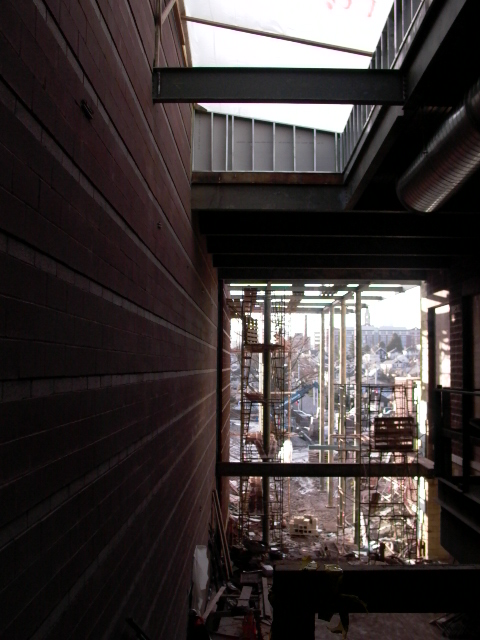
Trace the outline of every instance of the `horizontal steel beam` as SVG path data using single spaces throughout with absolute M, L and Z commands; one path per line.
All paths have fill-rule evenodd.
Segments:
M 268 462 L 249 463 L 245 462 L 218 462 L 216 469 L 217 476 L 238 477 L 244 476 L 271 477 L 429 477 L 433 477 L 433 469 L 419 463 L 403 464 L 373 463 L 366 465 L 355 463 L 292 463 L 288 464 Z
M 296 185 L 343 185 L 343 177 L 342 173 L 321 172 L 263 171 L 230 171 L 193 171 L 191 179 L 192 184 L 222 184 L 226 185 L 231 184 L 250 184 L 267 185 L 271 184 Z
M 448 565 L 386 566 L 370 565 L 358 566 L 342 565 L 343 572 L 340 593 L 355 595 L 365 603 L 370 613 L 418 613 L 435 611 L 440 612 L 461 612 L 478 611 L 478 596 L 474 587 L 480 579 L 480 565 Z M 317 571 L 302 571 L 299 562 L 279 563 L 275 568 L 273 582 L 275 597 L 275 610 L 274 623 L 275 637 L 284 638 L 299 637 L 314 638 L 308 635 L 292 635 L 283 634 L 284 624 L 291 629 L 297 621 L 302 624 L 301 616 L 319 614 L 331 605 L 334 594 L 332 574 L 320 563 Z M 353 629 L 356 622 L 351 621 Z M 354 607 L 353 611 L 362 611 Z M 392 637 L 388 631 L 387 637 Z
M 296 238 L 286 237 L 278 237 L 274 235 L 270 238 L 246 235 L 218 236 L 209 237 L 207 241 L 207 248 L 209 253 L 240 254 L 270 254 L 303 255 L 309 254 L 327 256 L 353 255 L 362 256 L 453 256 L 474 255 L 478 250 L 478 243 L 475 237 L 457 239 L 453 238 L 437 238 L 431 239 L 419 238 L 363 238 L 360 243 L 357 238 L 340 237 L 335 239 L 318 237 L 310 235 Z
M 231 212 L 236 211 L 274 212 L 317 213 L 327 212 L 336 213 L 343 212 L 345 191 L 342 186 L 330 185 L 261 185 L 237 184 L 231 185 L 193 184 L 191 188 L 192 198 L 192 209 L 198 211 L 212 211 L 219 210 Z
M 245 236 L 288 236 L 311 236 L 335 238 L 362 238 L 369 237 L 383 238 L 387 242 L 393 238 L 444 238 L 454 239 L 463 237 L 470 238 L 477 222 L 478 214 L 446 214 L 440 213 L 435 215 L 436 224 L 427 216 L 408 212 L 392 213 L 364 211 L 346 211 L 341 214 L 341 230 L 338 217 L 331 217 L 327 215 L 305 214 L 300 221 L 292 222 L 292 213 L 281 211 L 271 212 L 267 211 L 243 212 L 240 225 L 238 219 L 221 210 L 199 212 L 200 233 L 211 236 L 236 236 L 240 233 Z
M 438 269 L 449 268 L 452 258 L 440 256 L 364 255 L 324 255 L 320 253 L 316 255 L 254 254 L 247 255 L 213 254 L 213 265 L 217 268 L 273 268 L 290 267 L 300 269 L 316 269 L 320 268 L 343 269 L 407 269 L 411 270 Z
M 242 282 L 246 280 L 258 281 L 273 280 L 283 280 L 287 282 L 293 279 L 302 278 L 321 282 L 324 278 L 327 282 L 342 280 L 347 283 L 365 280 L 383 283 L 383 281 L 409 283 L 419 286 L 423 280 L 428 278 L 428 269 L 418 270 L 391 268 L 378 269 L 354 268 L 312 268 L 307 270 L 303 267 L 252 267 L 223 267 L 218 269 L 218 275 L 219 279 Z
M 196 103 L 258 103 L 367 104 L 403 105 L 405 99 L 403 75 L 398 71 L 387 70 L 339 69 L 271 68 L 199 67 L 187 68 L 171 67 L 167 68 L 154 68 L 152 80 L 153 102 Z

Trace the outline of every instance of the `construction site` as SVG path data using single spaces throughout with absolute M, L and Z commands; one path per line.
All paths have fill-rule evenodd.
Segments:
M 0 0 L 0 636 L 2 640 L 327 640 L 333 632 L 344 640 L 480 639 L 477 588 L 480 581 L 480 269 L 477 226 L 480 210 L 480 67 L 477 0 L 152 0 Z M 407 300 L 415 300 L 416 319 L 405 321 Z M 379 320 L 386 303 L 396 310 Z
M 277 283 L 260 289 L 253 285 L 240 291 L 235 290 L 231 302 L 232 317 L 237 320 L 237 344 L 232 349 L 232 402 L 230 426 L 230 462 L 256 462 L 361 464 L 366 477 L 293 478 L 279 477 L 242 477 L 230 480 L 230 506 L 228 528 L 232 545 L 254 540 L 275 546 L 285 556 L 296 558 L 311 554 L 313 558 L 354 558 L 359 562 L 384 562 L 411 563 L 427 561 L 422 523 L 423 510 L 419 509 L 419 492 L 425 491 L 424 479 L 414 476 L 424 452 L 417 412 L 419 378 L 394 378 L 392 383 L 374 385 L 362 382 L 362 359 L 361 316 L 356 328 L 360 360 L 355 362 L 355 383 L 347 383 L 346 322 L 347 300 L 355 296 L 361 300 L 358 290 L 338 293 L 330 287 L 321 293 L 331 298 L 309 315 L 320 324 L 320 343 L 314 352 L 315 366 L 304 376 L 302 361 L 311 360 L 308 335 L 293 337 L 290 330 L 294 295 L 299 300 L 303 294 L 298 286 L 286 289 Z M 409 475 L 392 477 L 370 477 L 369 468 L 377 463 L 392 464 L 396 475 L 400 467 Z M 314 416 L 295 408 L 299 400 L 316 389 Z M 335 305 L 339 311 L 340 329 L 335 352 Z M 364 308 L 368 297 L 368 287 L 364 287 Z M 361 301 L 356 310 L 362 313 Z

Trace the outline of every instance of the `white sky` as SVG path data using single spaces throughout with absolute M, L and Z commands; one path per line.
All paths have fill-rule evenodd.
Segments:
M 370 322 L 372 326 L 378 327 L 385 326 L 404 327 L 407 329 L 415 328 L 420 328 L 420 287 L 414 287 L 403 293 L 394 295 L 382 301 L 367 302 L 370 312 Z M 291 321 L 291 329 L 292 333 L 300 332 L 303 333 L 305 324 L 304 314 L 292 314 Z M 314 332 L 319 330 L 320 323 L 319 314 L 308 314 L 307 329 L 308 335 L 313 337 Z M 355 327 L 355 314 L 347 314 L 346 321 L 347 326 Z M 335 325 L 340 327 L 340 315 L 336 313 L 335 320 Z M 365 315 L 365 309 L 362 312 L 362 322 L 364 321 Z
M 185 0 L 186 13 L 190 16 L 306 39 L 370 51 L 375 49 L 394 0 L 297 0 L 293 3 L 289 0 Z M 367 68 L 371 58 L 303 45 L 192 23 L 187 23 L 192 56 L 193 66 L 242 66 L 324 68 Z M 342 132 L 352 107 L 346 105 L 205 104 L 205 108 L 213 111 Z

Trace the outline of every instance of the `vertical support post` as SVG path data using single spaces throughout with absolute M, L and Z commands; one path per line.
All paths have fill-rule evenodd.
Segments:
M 275 165 L 276 147 L 276 131 L 275 124 L 274 122 L 272 126 L 273 128 L 272 140 L 273 144 L 272 153 L 273 154 L 272 163 L 273 171 L 277 170 L 276 169 Z
M 346 400 L 346 303 L 343 299 L 341 302 L 341 317 L 339 343 L 340 351 L 340 368 L 339 418 L 338 434 L 345 436 Z M 339 515 L 338 524 L 343 527 L 344 523 L 345 501 L 346 478 L 338 478 L 339 496 Z M 339 454 L 339 462 L 346 462 L 347 453 L 340 454 L 341 447 L 346 446 L 346 440 L 338 438 Z
M 328 422 L 328 445 L 334 444 L 332 436 L 334 432 L 334 347 L 335 343 L 334 336 L 334 307 L 332 302 L 330 309 L 329 351 L 329 379 Z M 328 507 L 333 507 L 333 477 L 328 477 Z M 328 455 L 328 463 L 333 463 L 333 453 L 329 448 Z
M 426 434 L 426 456 L 431 460 L 435 460 L 437 465 L 439 460 L 435 451 L 438 442 L 441 447 L 441 440 L 437 440 L 437 429 L 441 431 L 440 422 L 440 416 L 441 412 L 439 408 L 441 404 L 440 397 L 435 393 L 437 379 L 436 362 L 435 309 L 431 307 L 426 313 L 422 310 L 422 316 L 423 326 L 425 322 L 424 316 L 427 315 L 427 341 L 422 334 L 422 349 L 427 348 L 428 353 L 426 355 L 422 350 L 422 365 L 427 365 L 427 373 L 428 377 L 422 375 L 422 392 L 426 395 L 425 399 L 427 402 L 427 414 L 428 430 Z M 423 285 L 422 292 L 427 288 Z M 434 475 L 438 475 L 437 468 Z
M 153 64 L 155 68 L 156 67 L 160 66 L 160 58 L 161 36 L 161 0 L 156 0 L 155 9 L 155 45 L 154 60 Z
M 474 388 L 473 350 L 473 311 L 472 298 L 465 295 L 462 299 L 462 351 L 463 355 L 462 364 L 463 372 L 462 370 L 463 388 L 469 391 Z M 462 491 L 467 492 L 470 486 L 472 447 L 470 430 L 470 421 L 473 415 L 473 396 L 466 394 L 462 394 Z
M 321 320 L 320 335 L 319 356 L 320 360 L 319 367 L 319 441 L 320 445 L 325 445 L 325 421 L 324 417 L 326 404 L 325 399 L 325 315 L 323 309 L 320 316 Z M 325 480 L 322 476 L 320 484 L 321 491 L 325 491 Z M 320 461 L 324 463 L 325 457 L 322 449 L 320 452 Z
M 432 406 L 430 410 L 431 422 L 430 428 L 431 432 L 430 440 L 433 440 L 433 435 L 435 438 L 435 443 L 431 445 L 434 452 L 434 473 L 437 478 L 446 478 L 445 467 L 445 460 L 444 443 L 443 430 L 444 426 L 443 417 L 442 391 L 438 388 L 435 392 L 431 394 L 432 399 Z
M 228 136 L 229 132 L 228 121 L 228 115 L 225 116 L 226 121 L 225 132 L 225 171 L 228 171 Z
M 235 169 L 235 117 L 236 116 L 232 115 L 231 120 L 231 152 L 232 156 L 231 165 L 231 170 L 234 171 Z
M 269 282 L 265 291 L 264 308 L 264 382 L 263 387 L 264 391 L 263 418 L 263 445 L 266 456 L 268 459 L 270 447 L 270 422 L 271 400 L 271 352 L 270 348 L 271 338 L 271 285 Z M 268 546 L 270 541 L 270 477 L 263 477 L 263 543 Z
M 288 412 L 287 416 L 288 430 L 288 438 L 291 443 L 291 391 L 292 369 L 292 346 L 290 341 L 290 346 L 288 352 Z M 290 519 L 290 476 L 288 479 L 288 516 Z
M 355 294 L 356 329 L 355 334 L 356 341 L 355 360 L 355 375 L 356 379 L 355 400 L 355 433 L 356 437 L 355 442 L 356 446 L 360 445 L 361 426 L 362 414 L 362 338 L 361 317 L 361 292 L 358 288 Z M 354 479 L 354 509 L 353 520 L 355 528 L 355 542 L 360 544 L 360 483 L 358 478 Z M 356 462 L 360 464 L 360 453 L 358 450 L 355 455 Z
M 294 124 L 293 126 L 293 170 L 295 173 L 296 169 L 296 128 Z
M 216 460 L 218 463 L 221 459 L 222 443 L 222 432 L 223 426 L 222 419 L 223 411 L 222 402 L 223 380 L 223 356 L 224 342 L 223 338 L 224 334 L 223 328 L 224 298 L 224 281 L 219 279 L 218 284 L 217 300 L 218 304 L 217 311 L 217 382 L 216 405 L 216 428 L 217 432 L 216 443 Z M 217 489 L 221 495 L 219 478 L 217 476 Z
M 346 304 L 345 300 L 341 300 L 341 319 L 339 348 L 340 354 L 340 383 L 341 387 L 340 404 L 340 415 L 339 434 L 344 434 L 345 417 L 346 409 L 346 329 Z
M 212 172 L 214 169 L 214 115 L 212 111 L 210 121 L 210 168 Z
M 255 171 L 255 124 L 254 126 L 255 121 L 256 120 L 252 119 L 252 152 L 251 156 L 252 166 L 252 171 Z

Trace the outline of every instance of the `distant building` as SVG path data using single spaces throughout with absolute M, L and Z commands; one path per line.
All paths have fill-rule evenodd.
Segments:
M 404 348 L 414 347 L 420 343 L 420 328 L 407 329 L 404 327 L 384 326 L 380 327 L 375 327 L 368 324 L 362 325 L 362 344 L 371 347 L 377 347 L 381 341 L 387 346 L 395 333 L 400 337 Z M 346 334 L 347 351 L 352 340 L 354 340 L 355 330 L 353 327 L 346 327 Z M 320 332 L 314 332 L 314 348 L 318 350 L 320 339 Z M 335 349 L 338 350 L 340 329 L 335 328 Z M 328 341 L 329 327 L 326 327 L 325 336 L 328 346 Z

